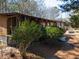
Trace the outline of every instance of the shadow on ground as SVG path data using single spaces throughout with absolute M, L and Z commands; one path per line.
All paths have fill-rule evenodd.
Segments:
M 27 50 L 29 52 L 31 52 L 41 56 L 45 58 L 46 59 L 61 59 L 59 57 L 55 55 L 56 52 L 60 50 L 64 51 L 68 51 L 74 49 L 75 46 L 73 44 L 65 43 L 62 44 L 62 48 L 61 46 L 60 48 L 56 46 L 56 47 L 53 45 L 50 46 L 50 45 L 43 44 L 38 42 L 34 42 L 34 44 L 33 42 Z
M 63 45 L 61 49 L 62 51 L 66 51 L 73 50 L 76 46 L 74 44 L 67 43 L 63 44 Z
M 33 42 L 27 50 L 29 52 L 31 52 L 41 56 L 45 58 L 46 59 L 61 59 L 59 58 L 58 57 L 54 55 L 59 49 L 55 48 L 50 48 L 49 46 L 42 44 L 41 44 L 38 42 L 34 42 L 34 44 Z

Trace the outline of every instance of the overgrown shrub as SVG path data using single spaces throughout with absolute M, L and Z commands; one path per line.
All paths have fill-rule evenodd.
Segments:
M 60 27 L 56 27 L 48 26 L 50 27 L 46 27 L 46 30 L 48 38 L 53 40 L 57 39 L 62 36 L 64 32 L 63 29 L 59 28 Z
M 13 33 L 13 35 L 12 40 L 13 38 L 16 42 L 19 49 L 20 49 L 24 54 L 27 48 L 31 43 L 34 39 L 35 40 L 39 39 L 42 35 L 42 31 L 41 30 L 42 26 L 33 21 L 32 22 L 28 21 L 25 21 L 21 22 L 19 26 L 18 25 Z
M 16 40 L 17 46 L 20 50 L 22 55 L 25 56 L 26 56 L 25 52 L 26 54 L 26 50 L 31 43 L 35 40 L 41 39 L 44 40 L 42 39 L 47 39 L 54 40 L 62 36 L 64 31 L 60 28 L 56 27 L 50 27 L 52 26 L 48 27 L 43 27 L 35 22 L 33 20 L 32 22 L 28 21 L 24 21 L 20 23 L 19 26 L 17 26 L 15 30 L 13 32 L 12 38 L 15 42 Z

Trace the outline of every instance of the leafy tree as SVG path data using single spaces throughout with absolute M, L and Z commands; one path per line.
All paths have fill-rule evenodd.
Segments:
M 61 9 L 65 11 L 77 10 L 78 12 L 79 8 L 79 0 L 62 0 L 62 1 L 66 2 L 59 7 L 63 8 Z
M 79 28 L 79 0 L 61 0 L 65 2 L 65 3 L 60 6 L 61 8 L 61 10 L 65 11 L 63 12 L 68 12 L 73 11 L 71 14 L 70 20 L 71 24 L 72 27 Z
M 25 57 L 26 50 L 31 43 L 32 41 L 37 40 L 42 36 L 41 25 L 37 24 L 38 23 L 31 21 L 33 22 L 27 21 L 23 21 L 15 30 L 13 33 L 13 35 L 12 39 L 16 41 L 17 45 L 17 46 L 20 50 L 23 56 Z
M 70 19 L 71 25 L 71 26 L 75 28 L 79 28 L 79 15 L 72 15 Z

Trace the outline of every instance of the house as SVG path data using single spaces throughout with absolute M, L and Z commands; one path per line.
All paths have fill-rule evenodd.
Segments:
M 13 29 L 14 31 L 15 26 L 20 24 L 18 23 L 25 20 L 26 20 L 38 22 L 36 23 L 41 24 L 44 26 L 48 26 L 53 25 L 51 26 L 55 25 L 59 27 L 63 27 L 62 28 L 64 27 L 64 22 L 62 21 L 58 21 L 46 19 L 32 16 L 27 15 L 20 13 L 12 12 L 14 13 L 0 13 L 0 39 L 4 40 L 2 39 L 4 38 L 5 40 L 5 37 L 7 41 L 7 36 L 10 35 L 11 35 L 12 31 Z

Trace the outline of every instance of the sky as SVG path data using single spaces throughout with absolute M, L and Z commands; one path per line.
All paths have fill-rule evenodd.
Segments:
M 62 2 L 55 0 L 45 0 L 45 5 L 48 7 L 50 7 L 59 6 L 57 5 L 62 3 Z
M 47 8 L 58 7 L 59 9 L 59 5 L 63 3 L 63 2 L 55 0 L 45 0 L 45 5 Z M 60 13 L 60 17 L 64 18 L 68 18 L 68 16 L 69 18 L 68 13 Z

